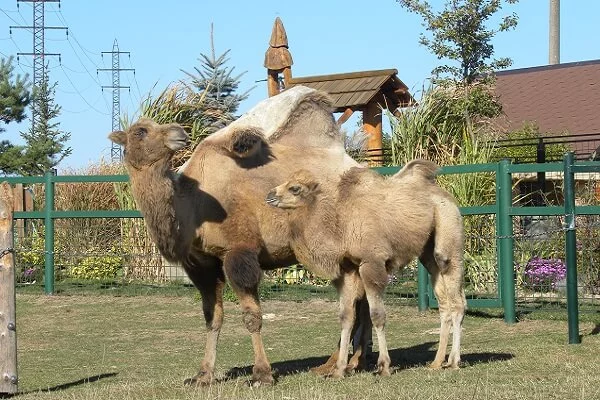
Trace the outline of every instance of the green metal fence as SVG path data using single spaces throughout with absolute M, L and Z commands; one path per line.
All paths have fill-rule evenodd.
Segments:
M 588 188 L 600 188 L 597 176 L 592 175 L 600 171 L 600 162 L 575 162 L 572 154 L 567 154 L 562 163 L 535 164 L 513 164 L 505 160 L 498 163 L 442 167 L 441 175 L 474 174 L 487 174 L 495 176 L 496 196 L 494 204 L 467 205 L 460 208 L 471 229 L 466 234 L 466 263 L 469 268 L 466 284 L 469 308 L 492 307 L 503 307 L 505 322 L 516 322 L 517 310 L 551 304 L 567 309 L 574 319 L 580 305 L 596 305 L 600 286 L 600 239 L 596 233 L 600 228 L 600 206 L 597 198 L 585 205 L 576 205 L 576 174 L 590 174 L 584 186 Z M 128 180 L 128 176 L 118 175 L 90 176 L 58 176 L 49 173 L 41 177 L 15 177 L 3 178 L 13 184 L 20 183 L 38 187 L 44 198 L 43 209 L 39 211 L 15 212 L 14 218 L 30 221 L 43 231 L 44 247 L 37 256 L 43 258 L 43 283 L 46 294 L 55 293 L 55 281 L 63 282 L 63 275 L 71 276 L 82 265 L 114 262 L 127 270 L 125 274 L 127 282 L 140 281 L 153 274 L 132 274 L 130 264 L 142 257 L 153 257 L 152 261 L 144 261 L 147 268 L 164 268 L 155 249 L 143 248 L 135 251 L 130 248 L 111 250 L 104 248 L 94 249 L 98 254 L 77 254 L 71 245 L 76 238 L 62 226 L 68 221 L 94 221 L 86 233 L 95 237 L 100 235 L 94 228 L 106 225 L 105 234 L 113 243 L 123 239 L 125 222 L 136 221 L 141 224 L 141 214 L 134 209 L 93 210 L 93 204 L 89 204 L 89 210 L 57 210 L 55 206 L 55 189 L 58 185 L 86 183 L 124 185 Z M 389 298 L 416 299 L 420 309 L 436 306 L 425 269 L 415 265 L 390 278 Z M 515 185 L 525 174 L 561 174 L 565 178 L 558 180 L 557 189 L 560 199 L 544 206 L 528 207 L 520 205 L 515 192 Z M 542 254 L 540 248 L 545 247 L 562 260 L 566 260 L 566 282 L 550 282 L 550 286 L 543 288 L 536 282 L 528 282 L 522 270 L 534 254 Z M 267 280 L 269 290 L 278 291 L 293 287 L 314 296 L 336 296 L 326 284 L 297 267 L 273 272 Z M 26 237 L 16 236 L 17 264 L 35 248 Z M 586 255 L 586 285 L 578 284 L 577 269 L 577 252 Z M 523 228 L 523 221 L 534 218 L 552 226 L 536 233 Z M 591 244 L 582 251 L 577 236 L 578 229 L 583 238 L 592 237 Z M 398 171 L 398 167 L 377 168 L 381 174 L 391 174 Z M 136 235 L 145 235 L 144 229 L 138 227 L 134 230 Z M 163 282 L 168 280 L 162 272 L 156 274 Z M 308 285 L 293 285 L 295 281 L 308 282 Z M 112 286 L 119 286 L 119 279 L 112 279 Z M 27 272 L 24 261 L 20 271 Z M 80 253 L 90 253 L 91 249 L 83 249 Z M 80 279 L 76 285 L 86 285 Z M 578 289 L 583 295 L 578 299 Z

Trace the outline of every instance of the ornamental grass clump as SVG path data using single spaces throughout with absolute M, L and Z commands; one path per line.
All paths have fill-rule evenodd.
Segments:
M 566 265 L 562 260 L 553 258 L 547 259 L 536 257 L 530 259 L 525 266 L 523 274 L 525 287 L 537 291 L 548 291 L 555 290 L 559 282 L 563 281 L 566 277 Z

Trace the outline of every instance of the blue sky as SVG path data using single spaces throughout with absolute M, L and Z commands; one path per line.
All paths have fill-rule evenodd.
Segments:
M 61 0 L 60 9 L 56 3 L 46 3 L 46 26 L 69 26 L 68 38 L 63 31 L 47 30 L 46 35 L 46 53 L 61 53 L 61 63 L 56 57 L 49 60 L 51 82 L 58 81 L 56 101 L 63 107 L 59 122 L 61 129 L 71 132 L 70 145 L 75 153 L 63 161 L 59 168 L 80 169 L 102 158 L 110 159 L 110 143 L 106 137 L 111 129 L 112 91 L 101 89 L 101 85 L 111 85 L 111 74 L 107 72 L 96 73 L 96 68 L 111 68 L 111 55 L 100 56 L 102 51 L 111 51 L 114 40 L 118 41 L 120 50 L 132 53 L 121 58 L 121 68 L 135 68 L 136 73 L 122 72 L 121 85 L 131 86 L 131 91 L 121 91 L 121 113 L 136 114 L 140 100 L 149 93 L 157 94 L 170 83 L 186 77 L 181 70 L 192 71 L 199 63 L 199 55 L 210 51 L 210 24 L 214 23 L 214 37 L 217 55 L 230 48 L 230 66 L 243 73 L 240 90 L 254 88 L 239 110 L 243 112 L 267 96 L 266 82 L 254 82 L 267 76 L 263 63 L 274 19 L 280 16 L 286 29 L 294 62 L 292 72 L 294 76 L 304 76 L 378 69 L 397 68 L 399 76 L 417 96 L 435 66 L 441 63 L 417 42 L 422 29 L 420 17 L 407 12 L 393 0 L 358 1 L 353 0 L 253 1 L 163 1 L 121 0 L 85 1 Z M 545 65 L 548 61 L 548 0 L 522 0 L 518 5 L 506 6 L 500 15 L 515 11 L 520 18 L 516 30 L 498 34 L 493 43 L 498 56 L 512 57 L 515 68 Z M 561 62 L 600 59 L 596 36 L 600 2 L 594 0 L 562 1 L 561 8 Z M 26 29 L 8 31 L 10 25 L 32 25 L 32 4 L 8 0 L 0 0 L 0 57 L 32 51 L 32 33 Z M 19 131 L 26 131 L 30 124 L 28 120 L 20 124 L 9 124 L 0 138 L 20 143 Z M 15 72 L 31 74 L 32 57 L 21 56 Z M 431 0 L 434 7 L 442 7 L 445 0 Z

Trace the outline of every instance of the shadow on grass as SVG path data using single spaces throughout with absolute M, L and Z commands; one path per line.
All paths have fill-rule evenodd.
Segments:
M 406 369 L 424 367 L 428 364 L 433 361 L 436 351 L 431 349 L 437 346 L 437 342 L 428 342 L 408 348 L 396 349 L 391 349 L 389 352 L 391 360 L 391 367 L 398 371 Z M 328 356 L 324 356 L 278 362 L 271 364 L 276 379 L 286 376 L 304 372 L 308 372 L 311 368 L 319 366 L 327 362 Z M 499 353 L 485 352 L 483 353 L 473 353 L 461 354 L 461 367 L 469 367 L 477 364 L 506 361 L 515 357 L 510 353 Z M 246 366 L 233 368 L 228 371 L 222 381 L 238 378 L 244 376 L 250 376 L 252 373 L 252 366 Z M 368 360 L 368 370 L 374 372 L 378 353 L 374 352 Z
M 32 393 L 37 393 L 52 392 L 64 390 L 77 386 L 95 382 L 99 381 L 99 380 L 116 376 L 118 374 L 113 372 L 114 373 L 105 373 L 84 378 L 80 379 L 76 381 L 66 383 L 42 389 L 36 390 L 24 391 L 12 394 L 0 394 L 0 399 L 11 398 L 21 395 L 24 395 Z

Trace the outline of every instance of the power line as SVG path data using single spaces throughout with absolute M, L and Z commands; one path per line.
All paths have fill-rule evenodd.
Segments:
M 0 11 L 6 15 L 10 20 L 17 24 L 20 22 L 17 21 L 9 15 L 7 11 L 1 8 L 0 7 Z
M 67 79 L 75 91 L 88 106 L 95 111 L 103 115 L 107 116 L 111 114 L 109 114 L 98 109 L 88 102 L 87 100 L 77 88 L 64 69 L 62 65 L 60 67 L 64 74 Z

